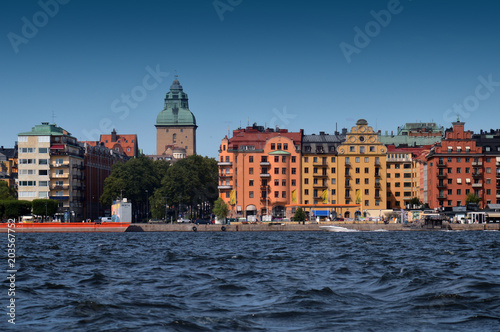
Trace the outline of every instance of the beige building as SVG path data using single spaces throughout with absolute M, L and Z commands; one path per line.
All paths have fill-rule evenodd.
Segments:
M 186 151 L 185 156 L 196 154 L 196 131 L 197 127 L 195 117 L 189 109 L 188 102 L 188 97 L 176 77 L 171 86 L 170 90 L 166 95 L 164 109 L 158 114 L 156 123 L 157 137 L 157 148 L 156 155 L 172 154 L 177 153 L 182 149 Z
M 70 133 L 54 124 L 44 123 L 33 127 L 32 131 L 18 134 L 18 196 L 19 200 L 52 199 L 59 201 L 59 216 L 67 221 L 83 220 L 83 206 L 84 154 L 81 146 Z

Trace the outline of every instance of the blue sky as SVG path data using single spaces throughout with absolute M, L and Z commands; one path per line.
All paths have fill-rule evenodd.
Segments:
M 390 132 L 406 122 L 435 122 L 448 128 L 458 112 L 469 130 L 500 128 L 500 37 L 499 3 L 495 1 L 430 1 L 426 0 L 376 1 L 258 1 L 243 0 L 197 1 L 136 1 L 104 2 L 72 0 L 8 1 L 0 2 L 1 51 L 0 78 L 2 121 L 0 145 L 12 146 L 19 132 L 27 131 L 40 122 L 54 121 L 81 140 L 96 139 L 99 133 L 109 133 L 113 127 L 122 134 L 137 133 L 140 148 L 148 155 L 156 150 L 155 120 L 163 106 L 164 98 L 176 74 L 189 97 L 190 108 L 197 118 L 198 154 L 215 157 L 221 140 L 230 130 L 256 122 L 261 125 L 276 126 L 294 131 L 304 129 L 306 134 L 351 127 L 357 119 L 364 118 L 376 129 Z M 127 105 L 123 100 L 127 95 L 135 97 Z M 156 78 L 146 76 L 156 71 Z

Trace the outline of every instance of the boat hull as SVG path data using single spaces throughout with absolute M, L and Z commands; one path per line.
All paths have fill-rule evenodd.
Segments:
M 0 233 L 7 233 L 10 228 L 12 233 L 28 233 L 73 232 L 125 232 L 125 231 L 131 223 L 113 222 L 91 223 L 56 223 L 51 222 L 47 223 L 17 223 L 13 224 L 9 223 L 0 223 Z

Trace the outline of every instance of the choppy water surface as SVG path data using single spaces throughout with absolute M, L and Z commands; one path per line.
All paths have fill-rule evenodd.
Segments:
M 17 283 L 17 328 L 24 331 L 52 330 L 57 331 L 102 330 L 245 331 L 397 330 L 401 331 L 465 330 L 500 331 L 500 232 L 377 232 L 333 233 L 323 232 L 213 233 L 193 232 L 186 233 L 52 234 L 18 234 L 17 243 L 18 266 Z M 7 292 L 8 284 L 4 282 L 2 294 Z M 5 314 L 0 326 L 7 326 Z

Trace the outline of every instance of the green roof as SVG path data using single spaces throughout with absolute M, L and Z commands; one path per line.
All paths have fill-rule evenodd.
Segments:
M 71 134 L 55 124 L 50 124 L 47 122 L 42 122 L 42 124 L 41 125 L 37 125 L 31 129 L 33 130 L 29 132 L 27 132 L 19 133 L 18 136 L 62 136 L 66 135 L 70 136 Z
M 170 88 L 170 91 L 166 93 L 164 109 L 157 116 L 156 126 L 196 126 L 196 120 L 194 114 L 189 110 L 188 101 L 188 96 L 183 90 L 182 86 L 176 78 Z
M 269 155 L 290 155 L 290 153 L 285 151 L 279 150 L 271 152 L 270 151 Z

